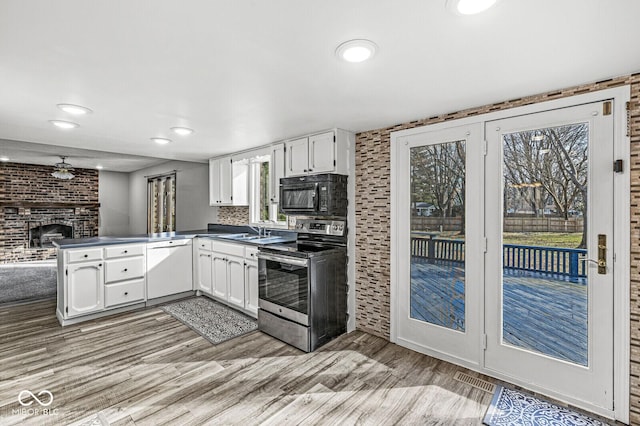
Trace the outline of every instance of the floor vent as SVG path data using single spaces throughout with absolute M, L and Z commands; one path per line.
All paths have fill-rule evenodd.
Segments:
M 454 376 L 454 379 L 486 392 L 494 394 L 496 387 L 496 385 L 486 381 L 482 380 L 460 371 L 457 371 Z

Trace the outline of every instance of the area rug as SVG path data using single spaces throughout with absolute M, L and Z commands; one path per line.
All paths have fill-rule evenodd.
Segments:
M 540 425 L 571 426 L 607 425 L 602 422 L 566 408 L 544 401 L 520 391 L 498 386 L 482 423 L 489 426 L 536 426 Z
M 56 266 L 55 262 L 30 262 L 26 263 L 4 264 L 0 265 L 0 303 L 11 303 L 51 298 L 55 297 L 57 289 L 56 286 L 57 281 Z
M 162 306 L 161 309 L 168 313 L 207 339 L 214 344 L 218 344 L 225 341 L 253 331 L 257 329 L 257 322 L 251 318 L 241 313 L 205 297 L 201 296 Z

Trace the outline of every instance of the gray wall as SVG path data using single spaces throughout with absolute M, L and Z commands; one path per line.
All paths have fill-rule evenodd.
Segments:
M 99 171 L 99 201 L 100 205 L 99 214 L 99 236 L 119 236 L 129 234 L 129 212 L 130 208 L 129 187 L 129 173 L 125 173 L 104 171 Z
M 176 231 L 205 229 L 207 224 L 217 222 L 217 207 L 209 207 L 208 176 L 208 163 L 197 163 L 177 161 L 170 161 L 165 163 L 130 173 L 129 178 L 129 211 L 130 221 L 129 232 L 133 234 L 146 233 L 147 229 L 147 180 L 146 176 L 167 173 L 178 169 L 176 180 Z

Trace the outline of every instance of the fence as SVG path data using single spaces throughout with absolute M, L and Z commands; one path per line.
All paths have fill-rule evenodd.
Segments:
M 586 263 L 579 258 L 586 255 L 586 249 L 572 249 L 551 247 L 529 246 L 509 244 L 503 244 L 503 267 L 506 269 L 558 275 L 568 277 L 570 281 L 586 277 Z M 432 261 L 437 260 L 464 263 L 465 240 L 452 240 L 429 237 L 411 237 L 411 255 Z
M 508 217 L 503 217 L 503 232 L 554 232 L 575 233 L 583 231 L 583 218 L 573 218 L 567 219 L 555 217 Z M 450 217 L 446 218 L 427 216 L 413 216 L 411 220 L 411 231 L 458 231 L 462 229 L 462 217 Z

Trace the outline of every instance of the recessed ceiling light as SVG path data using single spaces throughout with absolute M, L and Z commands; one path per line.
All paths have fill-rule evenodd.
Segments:
M 64 129 L 71 129 L 79 127 L 80 126 L 76 123 L 67 121 L 57 120 L 50 120 L 50 123 L 59 128 Z
M 1 156 L 0 159 L 1 162 L 7 162 L 11 160 L 9 158 L 5 156 Z
M 353 40 L 350 40 L 339 45 L 336 50 L 337 57 L 345 61 L 353 63 L 357 63 L 365 61 L 373 57 L 377 51 L 377 45 L 370 40 L 362 39 L 357 39 Z
M 459 15 L 471 15 L 483 12 L 491 7 L 496 4 L 498 0 L 446 0 L 446 6 L 453 12 Z
M 95 168 L 98 170 L 102 170 L 103 168 L 103 166 L 101 165 L 97 165 Z
M 74 115 L 83 115 L 88 114 L 92 112 L 92 110 L 88 108 L 82 106 L 70 104 L 58 104 L 57 107 L 63 111 Z
M 172 127 L 170 130 L 177 134 L 182 136 L 186 136 L 191 134 L 194 133 L 194 130 L 189 128 L 183 127 Z
M 151 138 L 151 140 L 158 144 L 162 145 L 170 143 L 171 141 L 170 139 L 162 138 Z

